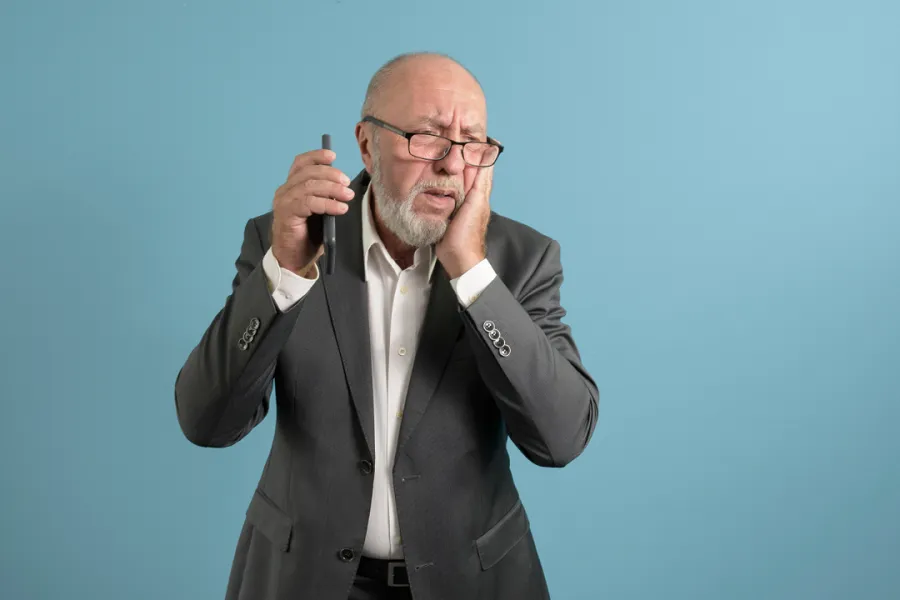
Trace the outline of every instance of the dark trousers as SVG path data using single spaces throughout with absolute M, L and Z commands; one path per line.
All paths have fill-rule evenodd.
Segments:
M 412 600 L 411 587 L 394 587 L 388 586 L 386 577 L 382 574 L 380 569 L 373 569 L 371 563 L 368 563 L 369 569 L 362 568 L 357 574 L 348 600 Z

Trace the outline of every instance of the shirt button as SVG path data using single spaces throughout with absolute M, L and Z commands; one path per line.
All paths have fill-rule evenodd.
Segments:
M 400 347 L 398 351 L 398 354 L 401 356 L 405 356 L 407 352 L 406 348 L 404 347 Z
M 408 288 L 405 286 L 401 286 L 400 291 L 400 293 L 405 295 L 408 291 Z

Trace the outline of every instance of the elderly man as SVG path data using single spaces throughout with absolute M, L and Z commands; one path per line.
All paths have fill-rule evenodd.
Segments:
M 377 71 L 370 84 L 355 135 L 365 168 L 353 181 L 332 165 L 336 154 L 324 149 L 297 155 L 269 213 L 247 221 L 231 294 L 179 371 L 175 385 L 176 416 L 187 439 L 202 447 L 226 447 L 240 440 L 267 415 L 273 385 L 278 409 L 273 444 L 240 533 L 226 595 L 227 599 L 325 600 L 403 598 L 420 600 L 547 599 L 548 589 L 526 513 L 509 469 L 508 438 L 533 464 L 561 468 L 582 453 L 596 428 L 598 388 L 582 364 L 560 303 L 562 275 L 559 243 L 524 225 L 491 212 L 489 201 L 493 167 L 504 148 L 487 134 L 486 100 L 476 78 L 450 57 L 426 53 L 399 56 Z M 334 273 L 326 273 L 321 242 L 321 215 L 336 215 L 338 249 Z

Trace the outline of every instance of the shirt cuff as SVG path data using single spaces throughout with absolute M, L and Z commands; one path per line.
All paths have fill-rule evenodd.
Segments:
M 319 278 L 318 266 L 314 264 L 315 274 L 314 279 L 308 279 L 281 267 L 278 263 L 270 247 L 263 259 L 263 268 L 268 281 L 269 287 L 273 300 L 280 311 L 285 312 L 298 303 L 310 290 Z
M 496 274 L 492 267 L 486 258 L 464 273 L 459 277 L 450 281 L 451 285 L 456 293 L 460 303 L 464 308 L 468 308 L 480 295 L 483 291 L 495 278 Z

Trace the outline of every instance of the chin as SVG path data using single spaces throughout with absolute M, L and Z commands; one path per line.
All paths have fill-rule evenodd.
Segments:
M 450 210 L 437 212 L 437 211 L 427 209 L 423 211 L 415 211 L 415 219 L 421 223 L 426 224 L 430 227 L 445 226 L 449 224 L 452 213 L 452 209 Z

